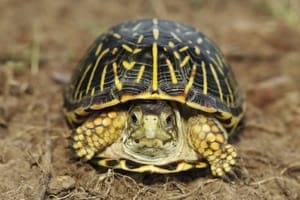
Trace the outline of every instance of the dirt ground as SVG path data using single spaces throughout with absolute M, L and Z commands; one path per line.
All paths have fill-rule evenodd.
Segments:
M 183 1 L 179 0 L 167 1 L 154 0 L 150 1 L 96 1 L 88 0 L 40 1 L 0 0 L 0 180 L 0 199 L 142 199 L 284 199 L 300 199 L 300 38 L 300 4 L 299 0 L 266 1 L 252 0 L 246 1 L 230 0 L 226 1 L 192 0 Z M 189 172 L 171 175 L 132 174 L 113 171 L 101 173 L 85 163 L 81 163 L 71 160 L 67 137 L 71 134 L 62 116 L 62 87 L 86 49 L 99 34 L 111 26 L 124 20 L 150 17 L 165 18 L 193 25 L 217 42 L 235 71 L 238 81 L 246 92 L 248 106 L 246 114 L 245 127 L 235 144 L 239 153 L 237 177 L 230 181 L 213 178 L 206 170 Z

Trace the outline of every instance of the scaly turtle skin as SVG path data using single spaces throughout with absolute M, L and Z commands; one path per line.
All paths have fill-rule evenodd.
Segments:
M 116 26 L 100 36 L 93 44 L 75 72 L 71 81 L 67 86 L 64 93 L 64 113 L 73 131 L 72 140 L 72 147 L 78 157 L 101 166 L 138 172 L 172 173 L 197 168 L 206 167 L 208 161 L 213 175 L 222 176 L 231 171 L 237 155 L 235 148 L 227 143 L 228 139 L 234 132 L 244 113 L 244 97 L 237 84 L 229 65 L 225 61 L 222 54 L 215 44 L 202 33 L 197 31 L 192 27 L 166 20 L 148 19 L 126 22 Z

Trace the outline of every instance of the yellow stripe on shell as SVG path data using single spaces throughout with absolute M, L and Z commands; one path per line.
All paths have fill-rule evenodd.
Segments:
M 98 66 L 100 61 L 103 57 L 104 55 L 108 53 L 110 49 L 108 49 L 110 48 L 106 49 L 103 51 L 101 53 L 98 57 L 94 66 L 93 67 L 92 71 L 90 75 L 90 77 L 86 88 L 86 92 L 87 94 L 90 89 L 91 83 L 94 77 L 96 69 L 100 66 Z
M 145 67 L 145 65 L 142 65 L 142 67 L 141 65 L 136 79 L 136 83 L 139 83 L 144 73 Z
M 222 100 L 223 102 L 223 94 L 219 79 L 217 74 L 215 70 L 215 66 L 214 68 L 213 64 L 210 63 L 209 65 L 215 81 L 217 85 L 218 90 L 221 102 Z
M 185 46 L 179 49 L 179 52 L 183 52 L 189 49 L 189 47 L 187 46 Z
M 113 33 L 113 36 L 118 39 L 122 38 L 121 37 L 121 35 L 117 33 Z
M 203 162 L 200 162 L 196 164 L 191 164 L 186 162 L 182 162 L 178 163 L 175 169 L 162 168 L 164 167 L 162 166 L 157 166 L 149 164 L 141 164 L 141 165 L 134 168 L 130 167 L 128 167 L 127 162 L 128 161 L 123 159 L 119 160 L 115 160 L 106 158 L 103 158 L 98 160 L 98 165 L 106 167 L 111 167 L 115 169 L 120 169 L 133 172 L 142 173 L 147 172 L 164 174 L 173 173 L 190 170 L 190 169 L 195 168 L 205 168 L 208 166 L 207 163 Z M 114 161 L 117 163 L 116 164 L 112 166 L 108 164 L 110 161 Z
M 101 93 L 104 89 L 104 86 L 106 74 L 107 69 L 108 65 L 105 65 L 101 74 L 100 89 Z
M 196 73 L 197 66 L 194 64 L 192 67 L 191 74 L 189 78 L 189 80 L 185 87 L 184 93 L 187 94 L 191 88 L 194 82 L 195 77 Z
M 153 30 L 153 36 L 155 40 L 158 40 L 159 36 L 159 29 L 155 28 Z
M 152 65 L 153 69 L 152 86 L 153 90 L 156 91 L 158 90 L 158 50 L 157 43 L 153 43 L 152 48 L 152 55 L 153 61 Z
M 207 76 L 205 62 L 203 61 L 202 60 L 201 65 L 203 77 L 203 94 L 207 94 L 207 89 L 208 91 L 207 84 Z
M 139 23 L 135 25 L 132 29 L 133 32 L 135 32 L 139 27 L 142 23 Z
M 181 103 L 185 103 L 185 96 L 171 96 L 166 94 L 162 94 L 152 93 L 146 92 L 148 93 L 143 93 L 136 95 L 127 95 L 125 94 L 120 97 L 121 102 L 126 102 L 132 100 L 142 99 L 151 100 L 169 100 L 176 101 Z
M 172 49 L 175 45 L 172 41 L 169 41 L 168 44 Z
M 218 62 L 211 56 L 210 55 L 210 60 L 213 62 L 220 73 L 220 74 L 224 75 L 224 73 L 221 67 L 219 62 Z
M 122 48 L 131 53 L 132 53 L 133 49 L 132 51 L 132 48 L 125 44 L 122 44 Z
M 119 79 L 117 72 L 117 67 L 118 67 L 116 62 L 115 62 L 111 65 L 113 65 L 114 79 L 116 87 L 118 90 L 122 90 L 123 85 L 122 84 Z
M 123 65 L 125 69 L 130 70 L 133 68 L 136 62 L 134 61 L 129 62 L 125 60 L 122 62 L 122 66 Z
M 168 66 L 171 78 L 171 80 L 173 84 L 177 84 L 178 83 L 174 69 L 174 67 L 170 60 L 168 59 L 166 59 L 167 66 Z
M 175 58 L 179 60 L 180 58 L 180 54 L 176 51 L 174 51 L 173 54 L 174 54 Z
M 104 43 L 100 43 L 97 48 L 96 53 L 95 51 L 95 56 L 98 56 L 102 48 L 103 44 Z
M 198 55 L 202 54 L 201 53 L 200 47 L 199 49 L 196 45 L 194 49 L 196 54 Z
M 79 93 L 79 91 L 86 76 L 88 71 L 89 71 L 92 65 L 93 64 L 89 64 L 87 68 L 86 68 L 82 74 L 81 78 L 78 84 L 74 95 L 74 99 L 78 100 L 82 99 L 78 97 Z
M 137 42 L 138 44 L 141 43 L 144 37 L 144 35 L 139 35 Z
M 113 47 L 112 54 L 114 55 L 118 52 L 118 48 L 116 46 L 114 49 Z
M 229 94 L 230 102 L 232 105 L 234 101 L 233 97 L 233 93 L 231 88 L 227 79 L 225 77 L 225 83 L 228 91 L 230 95 Z
M 223 66 L 224 68 L 223 63 L 221 59 L 217 53 L 216 56 L 216 57 L 220 67 L 223 68 Z
M 141 48 L 138 48 L 134 49 L 132 53 L 135 54 L 136 54 L 142 51 L 142 49 Z
M 178 41 L 178 42 L 182 42 L 182 41 L 174 32 L 170 32 L 170 33 L 174 39 Z
M 187 57 L 186 55 L 181 63 L 180 62 L 180 67 L 184 67 L 188 62 L 190 58 L 191 57 L 187 55 Z

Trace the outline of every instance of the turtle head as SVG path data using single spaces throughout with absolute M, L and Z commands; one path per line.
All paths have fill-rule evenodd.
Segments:
M 134 104 L 130 107 L 128 115 L 127 128 L 126 128 L 123 142 L 124 146 L 124 150 L 133 157 L 140 160 L 150 160 L 161 159 L 171 156 L 178 144 L 178 128 L 176 122 L 176 116 L 173 107 L 166 102 L 162 101 L 147 101 L 145 102 L 139 102 L 138 104 Z

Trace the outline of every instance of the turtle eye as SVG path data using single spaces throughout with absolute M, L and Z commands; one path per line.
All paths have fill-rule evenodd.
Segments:
M 138 119 L 135 113 L 131 113 L 130 118 L 132 123 L 133 122 L 135 124 L 137 124 L 138 120 Z
M 172 117 L 170 116 L 169 115 L 166 119 L 166 123 L 167 125 L 171 125 L 172 121 Z
M 173 123 L 173 115 L 170 115 L 165 118 L 165 123 L 166 127 L 172 127 Z

